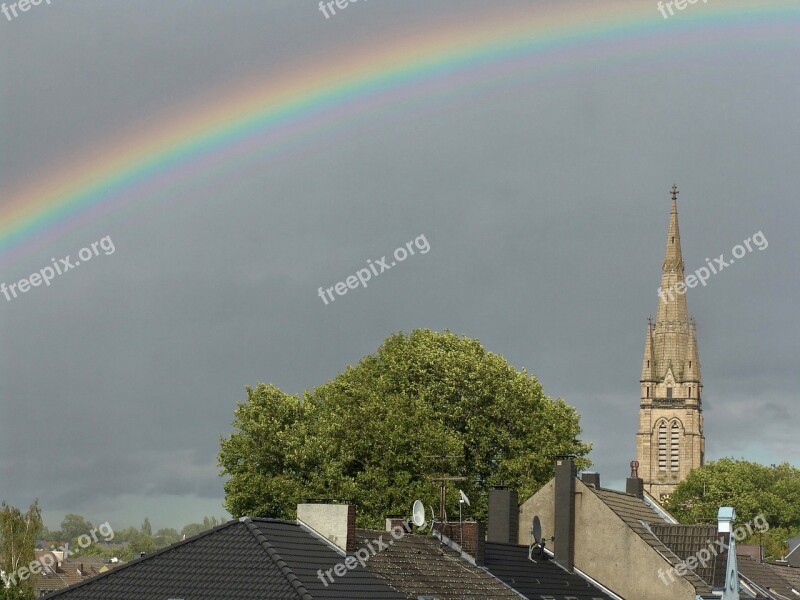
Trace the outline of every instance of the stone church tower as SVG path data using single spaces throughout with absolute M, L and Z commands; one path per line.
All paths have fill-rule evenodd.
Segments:
M 670 494 L 692 469 L 703 465 L 705 445 L 701 402 L 702 385 L 695 324 L 688 314 L 677 210 L 677 187 L 672 187 L 672 205 L 666 243 L 666 251 L 662 269 L 657 315 L 655 321 L 648 319 L 641 376 L 641 397 L 637 443 L 637 459 L 639 463 L 639 475 L 644 481 L 645 490 L 659 500 Z

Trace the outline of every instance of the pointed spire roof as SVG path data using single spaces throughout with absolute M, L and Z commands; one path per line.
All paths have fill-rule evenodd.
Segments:
M 678 220 L 677 201 L 677 197 L 679 193 L 677 186 L 673 183 L 672 192 L 672 205 L 667 235 L 665 258 L 661 271 L 665 273 L 674 270 L 680 270 L 682 274 L 684 266 L 682 256 Z
M 659 380 L 663 379 L 671 367 L 677 381 L 682 381 L 686 374 L 686 364 L 689 347 L 689 319 L 685 293 L 684 269 L 678 221 L 677 198 L 679 192 L 675 184 L 671 191 L 672 202 L 666 242 L 665 258 L 663 262 L 657 314 L 654 326 L 652 345 L 656 369 L 654 373 Z
M 696 324 L 694 318 L 690 317 L 689 326 L 689 335 L 687 353 L 687 360 L 688 362 L 684 380 L 701 382 L 701 370 L 696 335 Z
M 641 378 L 641 382 L 650 381 L 655 381 L 655 358 L 653 352 L 653 328 L 652 317 L 648 317 L 648 320 L 643 360 Z

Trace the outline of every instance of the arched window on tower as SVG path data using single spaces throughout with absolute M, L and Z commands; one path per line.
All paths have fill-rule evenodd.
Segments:
M 662 421 L 658 430 L 658 451 L 659 471 L 667 471 L 667 423 Z
M 671 471 L 675 472 L 679 471 L 680 463 L 680 428 L 677 421 L 672 423 L 671 429 L 670 450 L 670 465 Z

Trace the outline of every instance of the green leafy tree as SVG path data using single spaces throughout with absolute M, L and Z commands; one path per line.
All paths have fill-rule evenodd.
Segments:
M 61 529 L 62 537 L 69 541 L 73 549 L 77 550 L 76 539 L 83 534 L 88 534 L 93 528 L 91 522 L 87 521 L 80 515 L 70 513 L 65 516 L 61 523 Z
M 679 484 L 667 502 L 667 507 L 682 523 L 716 523 L 718 509 L 722 506 L 734 506 L 739 524 L 753 522 L 761 514 L 770 528 L 765 534 L 753 536 L 744 543 L 764 544 L 766 557 L 779 558 L 786 554 L 786 540 L 800 532 L 800 470 L 787 463 L 768 466 L 742 460 L 724 458 L 693 470 L 685 480 Z
M 152 538 L 152 537 L 141 531 L 139 531 L 130 538 L 128 548 L 133 553 L 134 557 L 142 553 L 148 553 L 156 550 L 156 546 Z
M 19 570 L 28 567 L 35 557 L 35 542 L 44 527 L 38 501 L 34 501 L 26 513 L 3 502 L 0 506 L 0 554 L 2 554 L 2 591 L 4 600 L 34 600 L 34 578 L 28 573 Z
M 188 538 L 215 527 L 225 522 L 225 519 L 218 519 L 215 517 L 211 517 L 205 516 L 202 523 L 190 523 L 183 527 L 180 533 L 182 539 L 183 535 Z
M 358 505 L 358 521 L 361 526 L 382 526 L 386 514 L 407 514 L 413 498 L 422 498 L 426 504 L 438 504 L 438 490 L 429 478 L 443 471 L 468 477 L 457 485 L 472 499 L 472 514 L 485 517 L 487 490 L 494 484 L 510 485 L 526 498 L 553 476 L 554 455 L 575 455 L 580 468 L 587 468 L 590 445 L 579 441 L 579 414 L 562 400 L 551 400 L 534 377 L 513 368 L 503 357 L 486 351 L 477 340 L 426 330 L 391 335 L 376 352 L 301 398 L 264 384 L 247 389 L 247 401 L 236 406 L 233 434 L 221 441 L 219 463 L 227 480 L 225 507 L 232 514 L 294 518 L 296 504 L 305 499 L 346 499 Z M 458 510 L 456 486 L 452 486 L 448 495 L 450 512 Z
M 162 528 L 157 531 L 153 537 L 153 540 L 157 548 L 162 548 L 181 540 L 181 534 L 174 528 Z
M 190 523 L 183 527 L 181 531 L 181 536 L 191 537 L 200 533 L 205 530 L 203 524 L 199 523 Z
M 144 521 L 141 527 L 141 533 L 142 533 L 150 537 L 152 537 L 152 527 L 148 517 L 145 517 Z

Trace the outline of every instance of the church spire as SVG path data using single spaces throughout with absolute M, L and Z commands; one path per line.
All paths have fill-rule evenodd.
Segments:
M 662 266 L 661 285 L 658 291 L 659 300 L 654 332 L 653 349 L 657 369 L 656 373 L 659 378 L 665 377 L 668 370 L 672 368 L 674 377 L 682 379 L 688 344 L 689 324 L 684 275 L 684 270 L 678 221 L 677 198 L 678 193 L 677 186 L 672 186 L 672 205 L 667 234 L 665 256 Z
M 673 184 L 671 192 L 672 205 L 670 213 L 665 252 L 661 275 L 661 286 L 658 291 L 658 308 L 655 319 L 648 319 L 641 375 L 641 394 L 639 408 L 639 426 L 637 434 L 637 458 L 646 490 L 660 500 L 672 493 L 679 482 L 685 479 L 693 469 L 703 465 L 705 446 L 702 406 L 702 386 L 695 324 L 688 314 L 677 206 L 678 188 Z

